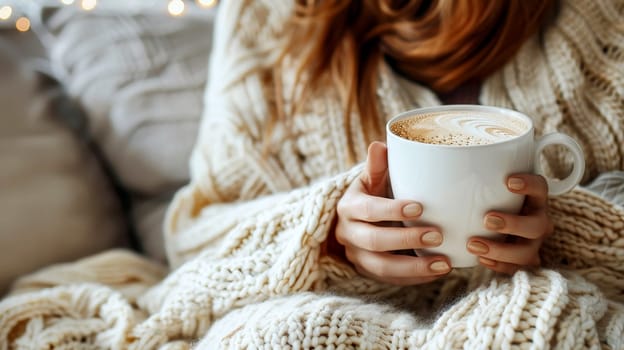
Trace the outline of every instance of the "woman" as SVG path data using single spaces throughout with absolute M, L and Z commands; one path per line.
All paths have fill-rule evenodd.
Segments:
M 519 49 L 522 43 L 553 15 L 555 1 L 469 2 L 420 1 L 402 2 L 369 1 L 365 2 L 323 2 L 319 6 L 301 7 L 301 20 L 309 22 L 301 25 L 314 40 L 311 49 L 303 57 L 304 67 L 317 85 L 325 72 L 334 72 L 347 95 L 342 98 L 366 121 L 374 120 L 373 127 L 363 131 L 375 131 L 377 139 L 382 129 L 375 94 L 378 66 L 383 59 L 402 75 L 431 88 L 443 102 L 477 103 L 480 85 L 484 79 L 497 70 Z M 425 283 L 451 271 L 447 260 L 444 256 L 410 257 L 388 253 L 394 250 L 434 247 L 442 243 L 443 236 L 436 227 L 398 228 L 380 227 L 369 223 L 415 219 L 423 212 L 420 204 L 385 199 L 388 195 L 386 151 L 382 143 L 372 143 L 369 150 L 366 169 L 358 181 L 352 184 L 338 204 L 338 222 L 335 233 L 337 240 L 345 245 L 346 256 L 360 273 L 377 280 L 397 284 Z M 468 244 L 469 251 L 480 256 L 480 263 L 495 271 L 511 273 L 523 266 L 539 265 L 538 251 L 544 236 L 552 231 L 547 212 L 547 187 L 542 177 L 526 174 L 508 179 L 517 192 L 529 196 L 524 213 L 529 214 L 520 216 L 491 212 L 484 221 L 488 229 L 516 235 L 518 239 L 512 245 L 474 238 Z M 330 69 L 339 65 L 350 67 L 343 71 Z M 292 38 L 290 50 L 299 42 Z M 324 30 L 318 31 L 319 23 Z
M 623 6 L 620 1 L 567 0 L 556 3 L 549 1 L 300 1 L 296 7 L 286 1 L 224 1 L 219 11 L 202 127 L 191 161 L 191 183 L 177 193 L 168 213 L 166 243 L 173 272 L 163 281 L 138 297 L 135 317 L 116 316 L 109 334 L 120 335 L 119 344 L 144 349 L 164 345 L 185 347 L 199 339 L 198 348 L 313 348 L 401 348 L 604 347 L 621 348 L 624 323 L 622 248 L 624 212 L 581 188 L 549 202 L 543 179 L 530 174 L 515 174 L 507 181 L 511 191 L 529 196 L 521 216 L 490 212 L 483 221 L 516 239 L 502 244 L 473 237 L 468 246 L 484 267 L 451 271 L 444 256 L 418 257 L 389 252 L 438 244 L 442 238 L 425 230 L 391 227 L 384 223 L 418 217 L 425 209 L 418 203 L 388 199 L 383 125 L 389 117 L 410 108 L 447 103 L 478 103 L 515 108 L 532 117 L 540 134 L 560 129 L 580 141 L 587 155 L 586 182 L 601 172 L 622 169 L 624 118 L 624 81 L 622 71 Z M 13 329 L 31 319 L 18 317 L 15 305 L 48 304 L 54 295 L 77 295 L 76 287 L 61 286 L 0 303 L 7 320 L 3 329 Z M 564 174 L 570 164 L 565 153 L 549 149 L 544 163 L 553 175 Z M 82 285 L 80 291 L 87 301 L 106 294 L 101 287 Z M 22 336 L 66 322 L 69 312 L 51 326 L 33 325 Z M 116 298 L 114 304 L 130 313 L 133 304 Z M 68 308 L 75 313 L 81 302 Z M 533 268 L 542 262 L 550 268 Z

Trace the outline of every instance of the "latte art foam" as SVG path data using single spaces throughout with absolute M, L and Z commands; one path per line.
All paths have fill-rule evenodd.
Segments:
M 390 126 L 391 131 L 398 136 L 410 140 L 423 143 L 445 145 L 461 146 L 484 145 L 501 142 L 521 135 L 527 131 L 529 127 L 523 120 L 510 116 L 491 113 L 471 112 L 447 112 L 441 112 L 417 115 L 397 121 Z

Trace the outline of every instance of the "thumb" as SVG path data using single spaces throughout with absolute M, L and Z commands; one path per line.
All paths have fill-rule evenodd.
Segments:
M 362 181 L 369 194 L 379 196 L 385 196 L 387 189 L 387 176 L 388 172 L 387 157 L 387 148 L 385 144 L 381 142 L 376 141 L 371 143 L 368 149 L 368 153 L 365 172 Z

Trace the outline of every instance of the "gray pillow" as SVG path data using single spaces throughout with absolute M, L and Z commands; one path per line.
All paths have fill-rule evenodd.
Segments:
M 624 208 L 624 171 L 610 171 L 612 172 L 607 172 L 600 175 L 589 184 L 586 188 L 605 199 Z
M 158 260 L 165 261 L 162 233 L 162 223 L 165 210 L 174 192 L 188 181 L 188 160 L 195 141 L 203 106 L 203 93 L 207 79 L 207 70 L 211 46 L 214 10 L 203 10 L 198 14 L 177 18 L 161 13 L 124 14 L 103 11 L 81 12 L 69 7 L 47 13 L 43 22 L 49 38 L 47 44 L 53 71 L 86 112 L 88 137 L 92 138 L 101 149 L 119 183 L 129 194 L 132 211 L 129 215 L 144 253 Z
M 83 12 L 67 7 L 51 13 L 44 22 L 52 38 L 48 44 L 52 68 L 66 86 L 70 95 L 77 99 L 88 115 L 89 134 L 101 148 L 123 186 L 134 194 L 150 196 L 172 191 L 188 181 L 188 160 L 195 138 L 203 106 L 203 92 L 207 77 L 207 68 L 211 39 L 213 17 L 209 11 L 204 16 L 170 17 L 163 13 L 127 15 L 104 12 Z

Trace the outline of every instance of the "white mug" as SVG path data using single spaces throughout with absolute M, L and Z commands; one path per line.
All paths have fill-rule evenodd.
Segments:
M 535 140 L 532 119 L 519 112 L 503 108 L 474 105 L 448 105 L 413 110 L 402 113 L 392 118 L 386 126 L 389 174 L 393 197 L 397 199 L 407 199 L 417 201 L 423 205 L 423 213 L 419 220 L 406 222 L 405 226 L 434 225 L 441 229 L 444 239 L 440 246 L 430 249 L 416 251 L 417 255 L 439 254 L 446 255 L 453 267 L 470 267 L 478 264 L 478 257 L 468 252 L 466 246 L 468 239 L 473 236 L 496 238 L 503 235 L 485 229 L 483 222 L 486 213 L 492 210 L 518 214 L 523 204 L 524 196 L 510 192 L 506 185 L 507 176 L 518 173 L 535 173 L 543 175 L 538 156 L 545 147 L 555 144 L 567 146 L 573 156 L 574 164 L 571 174 L 563 180 L 547 179 L 550 195 L 557 195 L 567 192 L 579 183 L 584 172 L 585 163 L 582 148 L 570 137 L 561 133 L 551 133 Z M 494 116 L 501 115 L 518 118 L 526 123 L 526 130 L 518 136 L 491 144 L 463 146 L 421 143 L 395 135 L 389 127 L 399 120 L 423 114 L 441 112 L 486 114 Z

